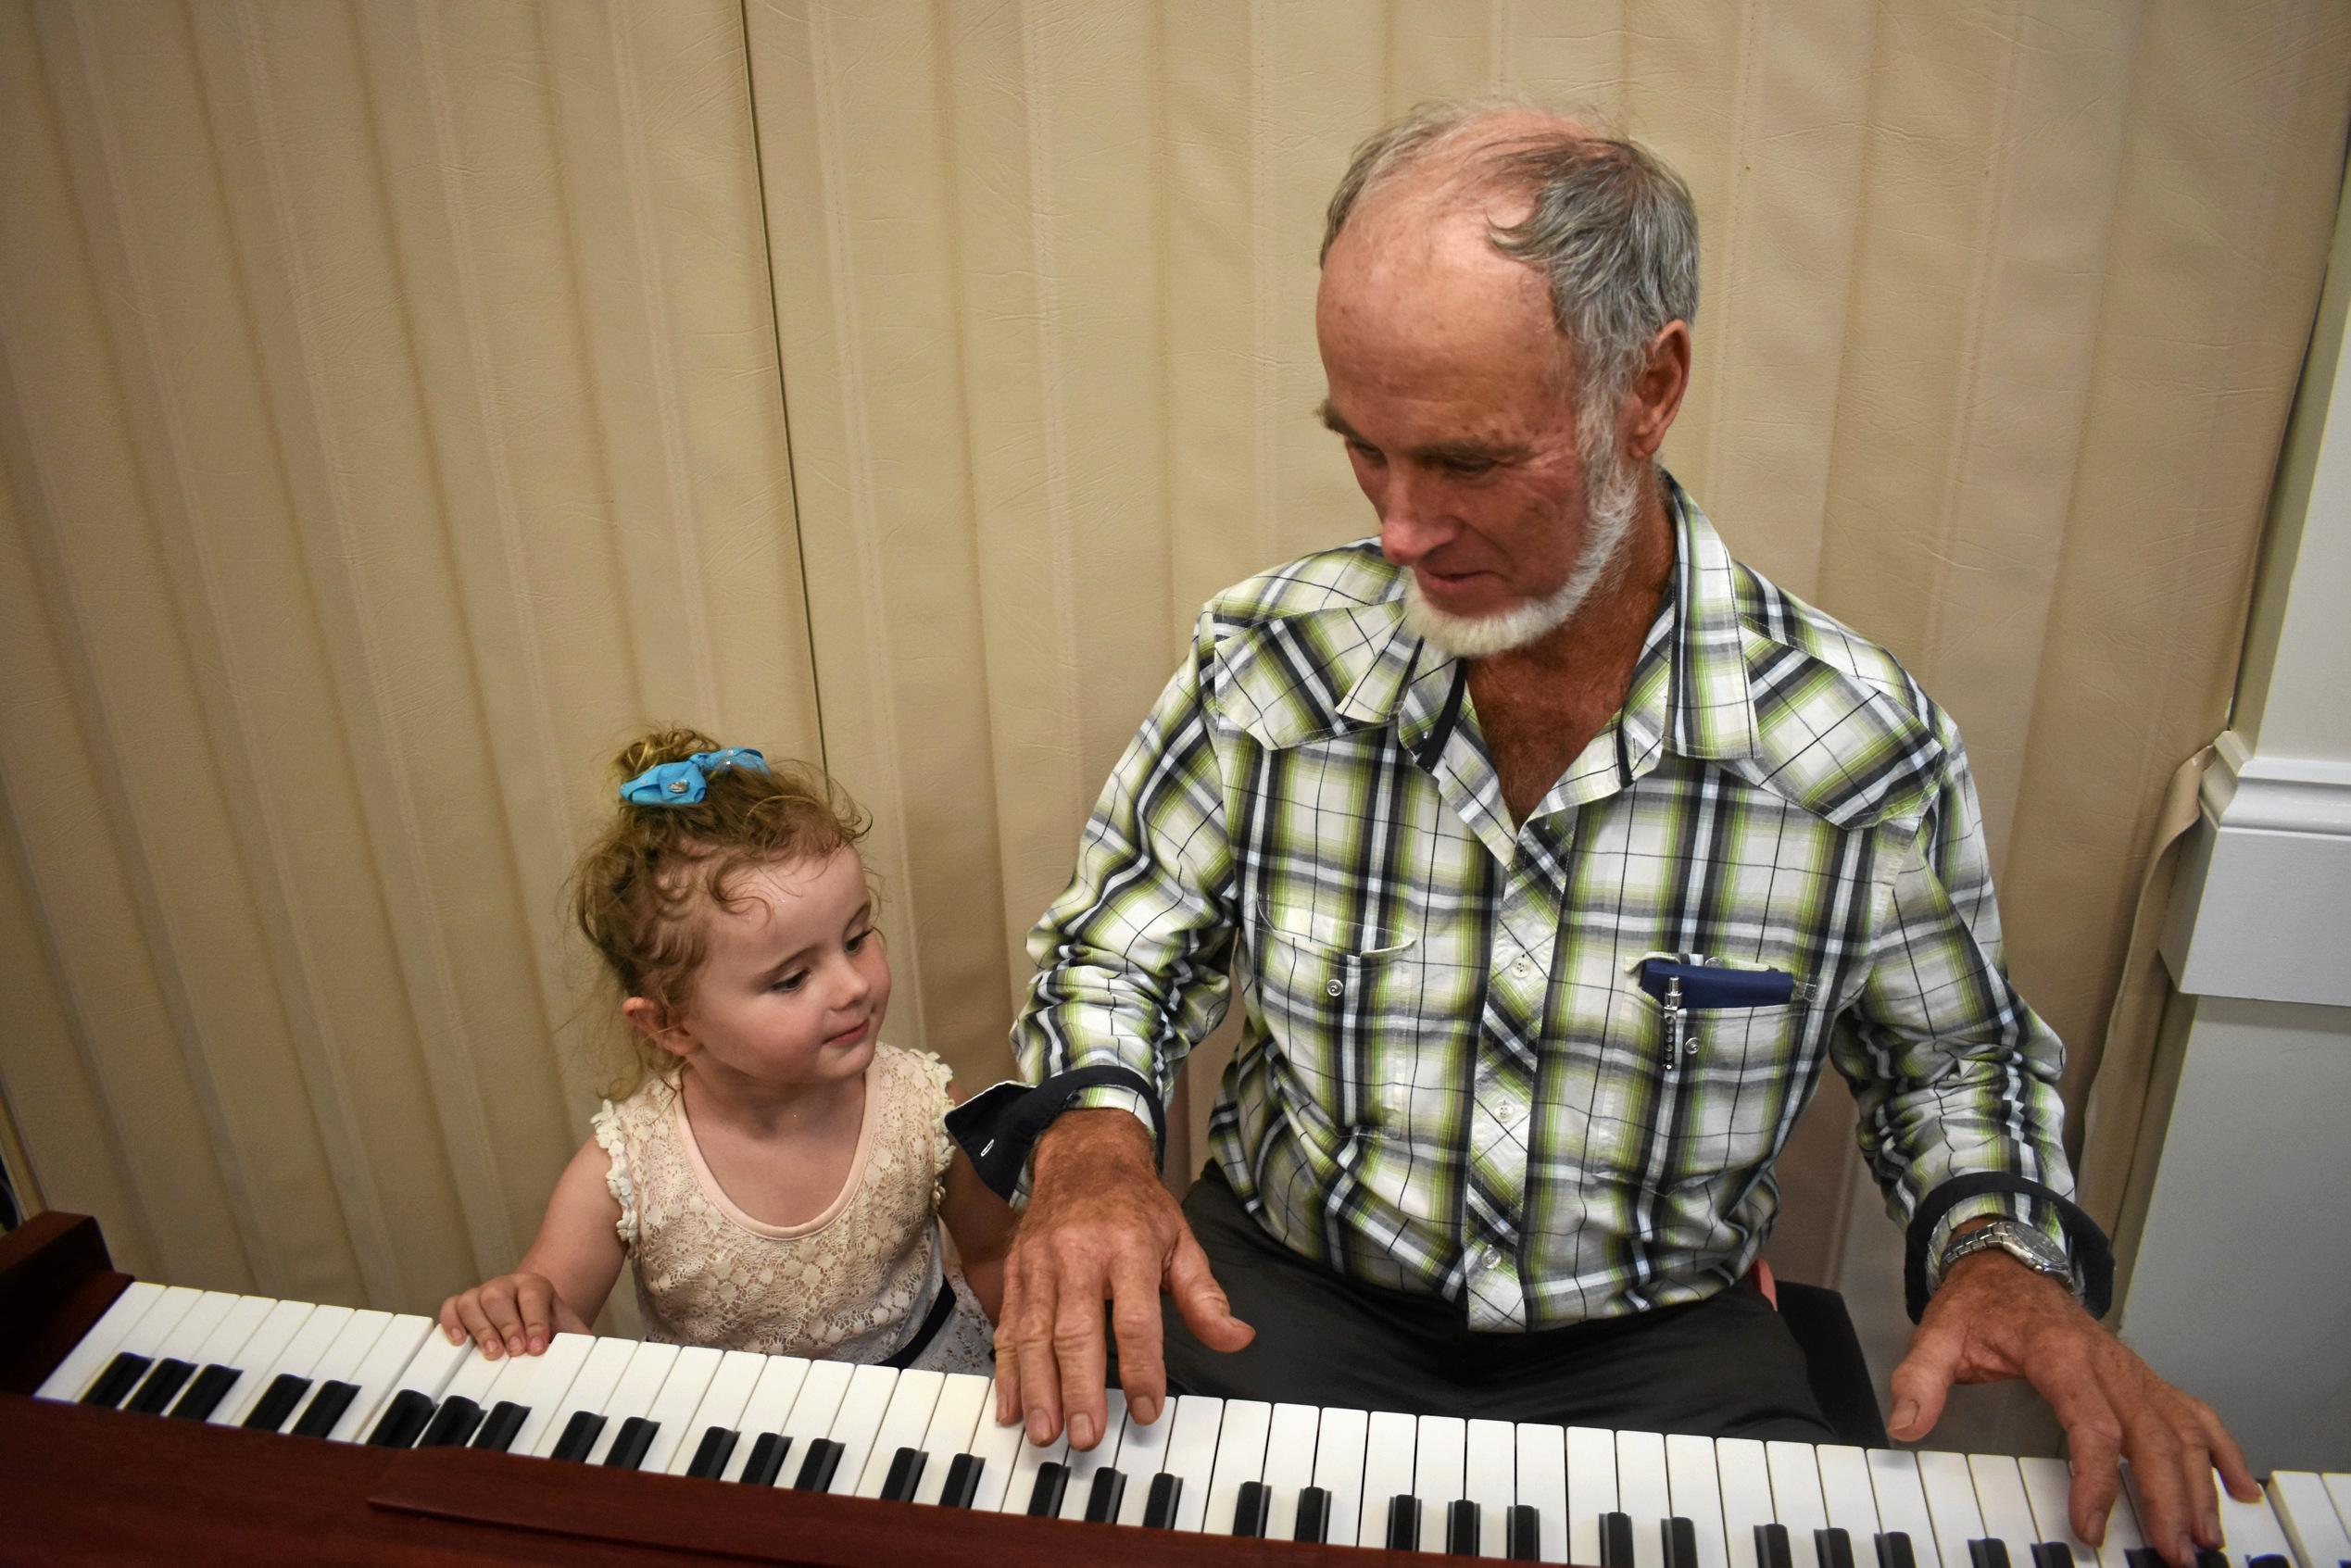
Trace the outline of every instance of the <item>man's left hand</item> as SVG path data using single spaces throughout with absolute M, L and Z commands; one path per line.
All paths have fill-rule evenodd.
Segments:
M 2238 1446 L 2210 1407 L 2169 1384 L 2089 1314 L 2062 1285 L 1999 1251 L 1984 1251 L 1958 1261 L 1936 1290 L 1891 1386 L 1894 1403 L 1888 1431 L 1899 1441 L 1921 1440 L 1938 1421 L 1951 1385 L 2025 1377 L 2047 1401 L 2067 1433 L 2071 1459 L 2070 1524 L 2077 1538 L 2099 1545 L 2120 1486 L 2118 1460 L 2130 1459 L 2145 1540 L 2177 1568 L 2191 1568 L 2196 1549 L 2222 1546 L 2214 1469 L 2240 1501 L 2260 1496 Z

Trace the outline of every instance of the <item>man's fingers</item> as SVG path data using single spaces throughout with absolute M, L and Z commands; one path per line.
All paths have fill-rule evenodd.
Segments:
M 1892 1405 L 1888 1431 L 1897 1440 L 1916 1441 L 1924 1437 L 1939 1420 L 1957 1370 L 1961 1343 L 1958 1334 L 1930 1323 L 1917 1331 L 1908 1352 L 1890 1378 Z
M 1052 1329 L 1054 1358 L 1071 1449 L 1080 1451 L 1090 1450 L 1102 1436 L 1107 1411 L 1105 1386 L 1106 1350 L 1100 1300 L 1097 1294 L 1067 1290 L 1061 1292 Z
M 1002 1300 L 994 1336 L 996 1357 L 996 1418 L 998 1425 L 1010 1425 L 1020 1418 L 1021 1411 L 1017 1326 L 1021 1321 L 1022 1298 L 1018 1269 L 1007 1267 Z
M 2260 1501 L 2262 1490 L 2250 1470 L 2240 1447 L 2213 1410 L 2200 1401 L 2191 1402 L 2202 1428 L 2214 1463 L 2230 1493 L 2240 1502 Z
M 2178 1438 L 2162 1421 L 2147 1416 L 2134 1423 L 2125 1436 L 2125 1447 L 2131 1460 L 2137 1512 L 2145 1540 L 2177 1568 L 2190 1568 L 2195 1555 L 2194 1526 L 2195 1510 L 2183 1467 L 2184 1458 Z
M 1166 1271 L 1166 1285 L 1188 1327 L 1208 1348 L 1226 1352 L 1237 1351 L 1254 1340 L 1254 1329 L 1232 1314 L 1228 1298 L 1215 1280 L 1204 1252 L 1187 1226 L 1179 1236 Z
M 1122 1386 L 1132 1419 L 1148 1425 L 1158 1419 L 1163 1406 L 1166 1391 L 1163 1319 L 1160 1303 L 1161 1280 L 1145 1259 L 1121 1259 L 1113 1269 L 1111 1322 L 1118 1348 Z
M 522 1278 L 516 1292 L 520 1326 L 520 1336 L 509 1340 L 509 1353 L 539 1354 L 546 1350 L 554 1332 L 555 1298 L 551 1283 L 542 1276 L 532 1275 Z
M 2106 1525 L 2120 1490 L 2121 1427 L 2110 1404 L 2093 1378 L 2056 1384 L 2041 1390 L 2066 1434 L 2072 1473 L 2069 1495 L 2069 1520 L 2076 1536 L 2089 1545 L 2103 1545 Z
M 1069 1289 L 1069 1284 L 1049 1274 L 1033 1282 L 1024 1299 L 1023 1313 L 1014 1332 L 1022 1409 L 1030 1440 L 1039 1445 L 1050 1443 L 1061 1432 L 1062 1415 L 1054 1342 L 1054 1323 L 1059 1296 Z

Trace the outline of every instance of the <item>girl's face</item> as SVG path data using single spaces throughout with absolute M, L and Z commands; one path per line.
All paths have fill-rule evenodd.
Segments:
M 803 860 L 770 865 L 739 877 L 735 907 L 714 904 L 708 909 L 707 956 L 691 981 L 682 1020 L 660 1042 L 702 1065 L 768 1088 L 836 1082 L 861 1073 L 873 1056 L 890 993 L 890 975 L 861 861 L 853 849 L 844 847 L 821 861 Z

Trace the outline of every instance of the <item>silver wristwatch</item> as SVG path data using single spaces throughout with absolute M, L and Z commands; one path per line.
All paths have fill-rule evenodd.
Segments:
M 2054 1277 L 2079 1296 L 2073 1268 L 2063 1248 L 2043 1233 L 2013 1219 L 1996 1219 L 1946 1244 L 1933 1271 L 1932 1288 L 1938 1288 L 1953 1265 L 1965 1257 L 1994 1248 L 2005 1251 L 2032 1271 Z

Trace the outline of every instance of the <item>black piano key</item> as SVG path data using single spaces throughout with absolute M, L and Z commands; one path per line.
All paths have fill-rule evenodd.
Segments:
M 213 1362 L 198 1373 L 168 1413 L 171 1419 L 207 1420 L 244 1374 L 238 1369 Z
M 624 1421 L 602 1462 L 607 1467 L 633 1470 L 640 1468 L 660 1430 L 660 1423 L 641 1416 L 631 1416 Z
M 1539 1562 L 1540 1548 L 1540 1518 L 1539 1511 L 1531 1504 L 1515 1504 L 1505 1513 L 1506 1526 L 1505 1559 L 1511 1561 Z
M 1670 1516 L 1662 1523 L 1661 1536 L 1666 1568 L 1700 1568 L 1693 1523 L 1685 1516 Z M 1849 1562 L 1843 1568 L 1851 1568 Z
M 107 1408 L 118 1408 L 152 1365 L 151 1358 L 126 1351 L 118 1353 L 79 1402 L 85 1405 Z
M 1917 1568 L 1910 1538 L 1905 1531 L 1878 1532 L 1875 1538 L 1879 1568 Z
M 2216 1549 L 2199 1548 L 2196 1553 L 2195 1562 L 2196 1568 L 2231 1568 L 2231 1561 L 2225 1552 Z
M 1389 1549 L 1415 1550 L 1418 1545 L 1420 1514 L 1419 1499 L 1411 1493 L 1398 1493 L 1391 1498 L 1389 1508 L 1385 1545 Z
M 971 1508 L 985 1468 L 985 1461 L 967 1452 L 959 1454 L 951 1461 L 942 1486 L 939 1506 L 951 1508 Z
M 2034 1544 L 2031 1549 L 2034 1568 L 2075 1568 L 2075 1561 L 2069 1548 L 2065 1542 L 2044 1541 Z
M 2128 1568 L 2169 1568 L 2159 1550 L 2151 1547 L 2143 1546 L 2126 1549 L 2125 1556 Z
M 1181 1477 L 1163 1472 L 1154 1475 L 1147 1499 L 1142 1524 L 1149 1528 L 1173 1528 L 1182 1488 Z
M 1327 1539 L 1331 1497 L 1326 1489 L 1315 1486 L 1301 1488 L 1292 1539 L 1301 1542 L 1325 1544 Z
M 574 1412 L 568 1422 L 550 1456 L 556 1460 L 585 1462 L 606 1424 L 606 1418 L 599 1412 L 581 1409 Z
M 1477 1503 L 1468 1499 L 1456 1499 L 1448 1508 L 1445 1550 L 1450 1554 L 1475 1557 L 1480 1552 L 1480 1511 Z
M 242 1424 L 245 1429 L 275 1433 L 282 1429 L 287 1418 L 311 1386 L 309 1379 L 290 1373 L 279 1374 L 263 1392 Z
M 2012 1568 L 2004 1542 L 1996 1538 L 1975 1538 L 1968 1542 L 1971 1568 Z
M 477 1449 L 502 1452 L 509 1451 L 522 1426 L 530 1416 L 531 1409 L 511 1400 L 502 1400 L 491 1409 L 475 1432 L 470 1446 Z
M 329 1380 L 321 1385 L 292 1429 L 295 1436 L 327 1437 L 361 1391 L 357 1386 L 339 1380 Z
M 807 1450 L 798 1473 L 791 1488 L 798 1491 L 824 1491 L 829 1489 L 845 1449 L 841 1443 L 828 1438 L 812 1440 Z
M 703 1434 L 686 1473 L 691 1478 L 720 1478 L 739 1440 L 738 1432 L 712 1424 Z
M 1027 1516 L 1048 1518 L 1059 1516 L 1066 1488 L 1068 1471 L 1066 1465 L 1057 1461 L 1047 1461 L 1039 1465 L 1025 1509 Z
M 482 1424 L 484 1413 L 475 1400 L 460 1397 L 454 1397 L 443 1402 L 417 1439 L 417 1448 L 465 1447 Z
M 786 1460 L 792 1438 L 780 1433 L 769 1432 L 761 1436 L 754 1444 L 739 1480 L 752 1486 L 774 1486 Z
M 895 1451 L 881 1494 L 883 1500 L 914 1502 L 927 1457 L 921 1449 L 909 1446 L 901 1446 Z
M 1816 1550 L 1820 1568 L 1855 1568 L 1849 1532 L 1842 1527 L 1831 1526 L 1815 1529 Z
M 1231 1533 L 1234 1537 L 1243 1538 L 1264 1538 L 1269 1524 L 1271 1496 L 1270 1491 L 1262 1481 L 1252 1480 L 1242 1484 L 1237 1496 Z
M 2291 1560 L 2282 1554 L 2266 1553 L 2254 1556 L 2246 1560 L 2245 1568 L 2292 1568 Z
M 167 1357 L 156 1362 L 122 1408 L 135 1413 L 160 1414 L 182 1387 L 197 1370 L 195 1364 L 177 1358 Z
M 412 1447 L 428 1424 L 434 1412 L 434 1401 L 419 1390 L 406 1389 L 396 1394 L 365 1440 L 368 1446 L 405 1449 Z
M 1777 1522 L 1754 1525 L 1758 1568 L 1792 1568 L 1792 1544 L 1786 1526 Z M 1880 1568 L 1888 1568 L 1882 1562 L 1882 1543 Z
M 1126 1477 L 1118 1468 L 1107 1466 L 1095 1471 L 1084 1516 L 1087 1523 L 1116 1524 L 1123 1499 Z
M 1599 1523 L 1601 1568 L 1636 1568 L 1633 1523 L 1629 1516 L 1619 1512 L 1611 1512 L 1601 1515 Z

